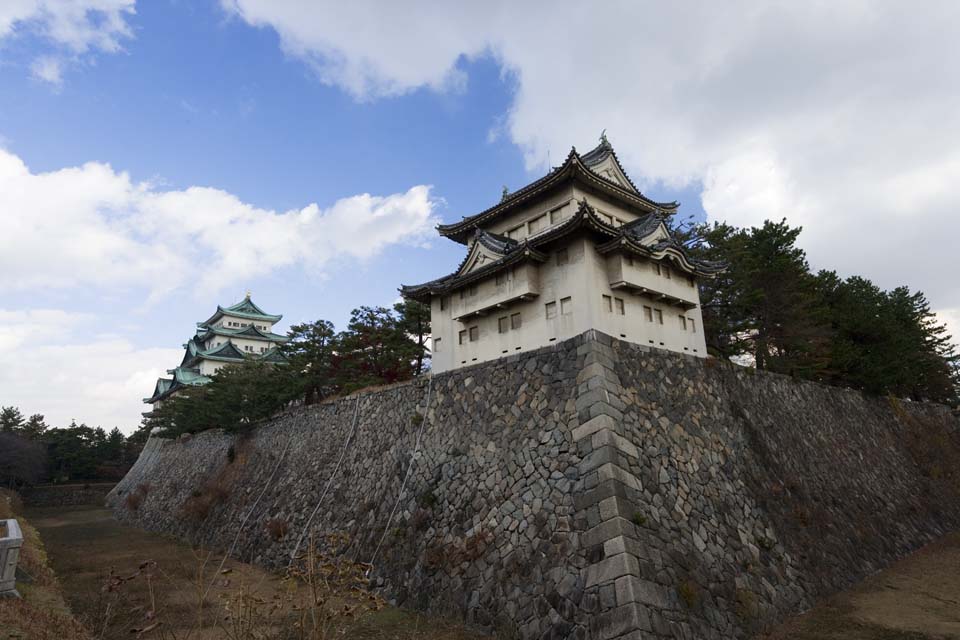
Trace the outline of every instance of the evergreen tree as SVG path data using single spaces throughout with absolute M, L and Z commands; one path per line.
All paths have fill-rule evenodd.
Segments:
M 406 298 L 394 306 L 399 328 L 414 340 L 417 348 L 414 369 L 414 375 L 420 376 L 428 366 L 427 362 L 430 358 L 430 353 L 426 346 L 426 342 L 431 332 L 431 311 L 429 306 L 420 302 Z
M 24 424 L 21 432 L 24 437 L 34 441 L 40 441 L 45 431 L 49 428 L 45 421 L 44 416 L 40 414 L 33 414 Z
M 24 418 L 19 409 L 13 406 L 0 408 L 0 432 L 6 432 L 10 433 L 19 431 L 24 423 Z
M 324 320 L 319 320 L 312 323 L 301 324 L 292 326 L 288 333 L 289 341 L 281 345 L 280 349 L 289 362 L 286 369 L 288 383 L 302 396 L 307 404 L 313 403 L 334 392 L 335 388 L 333 369 L 336 358 L 336 335 L 333 324 Z
M 728 264 L 727 271 L 713 280 L 704 280 L 701 284 L 701 299 L 708 349 L 719 357 L 747 357 L 758 368 L 804 377 L 816 377 L 817 371 L 826 366 L 823 350 L 830 336 L 824 310 L 818 304 L 814 277 L 810 275 L 805 252 L 795 244 L 802 228 L 792 228 L 783 220 L 777 223 L 766 221 L 760 228 L 738 229 L 726 224 L 700 225 L 678 230 L 680 237 L 696 257 Z
M 414 375 L 418 353 L 422 355 L 422 350 L 408 335 L 397 317 L 386 308 L 365 306 L 353 311 L 346 331 L 338 335 L 338 356 L 335 371 L 337 386 L 343 391 L 348 392 L 368 386 L 391 383 L 408 379 Z

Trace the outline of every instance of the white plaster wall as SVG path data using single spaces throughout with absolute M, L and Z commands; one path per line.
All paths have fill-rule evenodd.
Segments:
M 251 325 L 251 324 L 264 331 L 272 332 L 274 323 L 266 321 L 256 320 L 252 320 L 229 315 L 225 315 L 213 326 L 229 329 L 239 329 Z M 239 326 L 231 325 L 230 322 L 239 323 Z
M 697 288 L 685 286 L 684 297 L 695 302 L 698 307 L 687 311 L 642 295 L 611 289 L 606 257 L 597 253 L 591 239 L 577 238 L 566 245 L 568 264 L 557 265 L 557 251 L 551 252 L 549 261 L 536 267 L 539 277 L 539 294 L 531 300 L 514 303 L 500 310 L 491 310 L 487 315 L 460 321 L 452 319 L 458 315 L 459 294 L 450 295 L 443 311 L 439 296 L 431 299 L 432 327 L 434 340 L 433 370 L 439 372 L 544 346 L 572 337 L 592 328 L 635 343 L 705 357 L 706 353 Z M 518 330 L 510 329 L 505 333 L 499 333 L 499 319 L 520 312 L 523 326 Z M 615 303 L 613 313 L 606 311 L 603 295 L 624 300 L 624 315 L 618 315 Z M 663 313 L 663 324 L 645 320 L 644 304 Z M 495 289 L 492 278 L 478 287 L 478 297 L 490 295 Z M 551 319 L 546 319 L 545 304 L 556 302 L 557 316 Z M 569 314 L 561 314 L 561 298 L 571 298 Z M 685 331 L 679 321 L 680 314 L 694 321 Z M 479 340 L 469 341 L 470 327 L 478 327 Z M 468 331 L 466 343 L 459 344 L 459 331 Z
M 209 360 L 201 360 L 199 366 L 199 370 L 202 375 L 209 376 L 213 375 L 218 370 L 223 367 L 226 363 Z

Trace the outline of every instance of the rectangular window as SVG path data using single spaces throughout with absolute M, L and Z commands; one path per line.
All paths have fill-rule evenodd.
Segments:
M 498 330 L 500 334 L 506 333 L 509 329 L 509 316 L 505 316 L 498 319 Z
M 693 277 L 689 277 L 687 278 L 688 284 L 691 288 L 695 286 L 695 282 Z
M 634 260 L 632 256 L 625 256 L 625 261 L 629 267 L 635 266 L 634 265 Z
M 653 311 L 652 307 L 648 306 L 644 306 L 643 309 L 645 319 L 649 322 L 653 322 Z
M 528 222 L 528 233 L 532 235 L 542 230 L 545 226 L 546 218 L 545 214 L 533 219 Z
M 551 224 L 556 224 L 562 221 L 565 217 L 565 211 L 563 207 L 555 209 L 550 212 L 550 218 Z
M 614 298 L 615 302 L 616 310 L 617 314 L 621 315 L 625 315 L 625 307 L 624 300 L 620 298 Z
M 665 278 L 667 279 L 671 279 L 671 270 L 669 266 L 664 266 L 663 270 Z
M 696 333 L 695 320 L 692 318 L 687 318 L 691 333 Z
M 464 345 L 467 341 L 467 332 L 466 330 L 462 330 L 460 331 L 459 332 L 459 344 Z
M 479 330 L 478 326 L 474 326 L 469 328 L 469 338 L 470 342 L 475 342 L 479 340 Z
M 661 275 L 661 267 L 659 263 L 653 262 L 655 263 L 651 263 L 653 271 L 658 275 Z
M 523 235 L 522 231 L 524 230 L 522 225 L 512 229 L 507 232 L 507 236 L 512 239 L 520 239 Z
M 476 295 L 477 289 L 475 285 L 460 290 L 459 294 L 461 300 L 467 298 L 472 297 Z
M 545 304 L 545 309 L 546 319 L 552 319 L 556 317 L 557 313 L 556 302 L 549 302 Z
M 568 315 L 572 314 L 572 301 L 571 297 L 567 297 L 560 300 L 561 308 L 561 315 Z
M 433 353 L 437 353 L 441 351 L 441 347 L 442 339 L 438 337 L 433 340 Z
M 662 325 L 664 324 L 663 319 L 663 315 L 662 310 L 658 309 L 654 309 L 654 314 L 657 320 L 658 324 Z
M 444 296 L 440 298 L 440 310 L 442 311 L 446 310 L 447 304 L 447 298 Z
M 612 313 L 613 309 L 612 296 L 602 295 L 603 305 L 604 309 L 608 312 Z
M 511 322 L 511 329 L 516 330 L 522 327 L 522 322 L 521 313 L 515 313 L 510 316 Z
M 679 318 L 679 322 L 682 329 L 682 330 L 686 331 L 687 327 L 687 321 L 685 316 L 681 315 L 677 318 Z
M 559 250 L 556 254 L 556 262 L 557 266 L 560 266 L 568 264 L 569 258 L 568 250 L 566 248 Z

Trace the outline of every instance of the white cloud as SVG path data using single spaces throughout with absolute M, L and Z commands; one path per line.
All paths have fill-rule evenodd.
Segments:
M 936 312 L 938 322 L 946 326 L 948 334 L 952 337 L 952 342 L 960 346 L 960 308 L 948 309 L 940 310 Z
M 323 82 L 336 85 L 365 101 L 425 87 L 441 91 L 464 81 L 460 58 L 492 55 L 517 83 L 514 102 L 502 128 L 525 152 L 529 167 L 543 167 L 548 153 L 561 158 L 572 143 L 592 145 L 601 129 L 607 128 L 622 158 L 641 184 L 700 185 L 708 216 L 743 225 L 784 217 L 806 228 L 801 238 L 814 266 L 865 275 L 887 288 L 903 284 L 925 290 L 936 308 L 960 308 L 956 240 L 960 235 L 960 215 L 956 214 L 955 184 L 960 183 L 960 116 L 960 4 L 928 1 L 921 12 L 906 4 L 851 1 L 842 3 L 582 3 L 578 2 L 528 3 L 304 3 L 293 0 L 220 0 L 225 10 L 250 24 L 275 29 L 286 52 L 311 64 Z
M 0 5 L 0 41 L 24 33 L 37 34 L 52 49 L 69 54 L 70 60 L 77 61 L 82 56 L 96 51 L 110 53 L 119 51 L 123 40 L 134 36 L 127 19 L 135 13 L 135 0 L 4 0 Z M 44 54 L 37 57 L 30 68 L 34 77 L 57 86 L 61 85 L 63 68 L 66 58 L 61 55 Z
M 322 210 L 316 203 L 285 213 L 257 208 L 224 191 L 206 187 L 162 191 L 149 183 L 140 183 L 102 163 L 90 163 L 46 173 L 32 173 L 16 155 L 0 149 L 0 261 L 0 291 L 19 291 L 37 288 L 95 287 L 114 290 L 128 288 L 142 289 L 156 299 L 175 289 L 190 287 L 207 295 L 283 267 L 302 267 L 320 276 L 334 259 L 367 259 L 393 243 L 419 243 L 433 230 L 435 205 L 428 186 L 414 186 L 405 192 L 384 196 L 364 194 L 345 198 Z
M 55 309 L 39 309 L 14 311 L 0 309 L 0 353 L 9 353 L 14 349 L 24 346 L 31 346 L 43 341 L 55 338 L 71 331 L 79 324 L 89 321 L 93 318 L 86 314 L 71 312 Z
M 116 426 L 129 433 L 139 424 L 141 412 L 147 408 L 139 400 L 151 391 L 157 377 L 167 374 L 156 363 L 167 363 L 171 367 L 183 356 L 180 349 L 138 349 L 122 338 L 90 336 L 97 319 L 92 315 L 55 309 L 9 310 L 0 309 L 0 384 L 4 397 L 13 402 L 26 414 L 43 413 L 51 426 L 65 426 L 73 419 L 108 428 Z
M 5 366 L 0 373 L 0 381 L 9 397 L 16 400 L 17 405 L 25 414 L 42 413 L 50 426 L 66 426 L 72 419 L 108 429 L 116 426 L 128 434 L 139 425 L 142 412 L 150 408 L 140 400 L 151 392 L 158 376 L 167 376 L 164 370 L 156 366 L 156 362 L 168 362 L 173 367 L 182 355 L 182 350 L 154 348 L 138 349 L 126 340 L 105 340 L 86 344 L 70 345 L 45 345 L 32 350 L 29 358 L 18 360 L 16 367 Z
M 58 87 L 62 84 L 62 60 L 53 56 L 41 56 L 35 60 L 31 66 L 32 77 Z

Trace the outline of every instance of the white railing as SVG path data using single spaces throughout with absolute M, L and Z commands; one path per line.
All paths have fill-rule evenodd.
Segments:
M 9 519 L 0 521 L 0 597 L 20 597 L 16 589 L 16 570 L 23 541 L 22 533 L 17 520 Z

